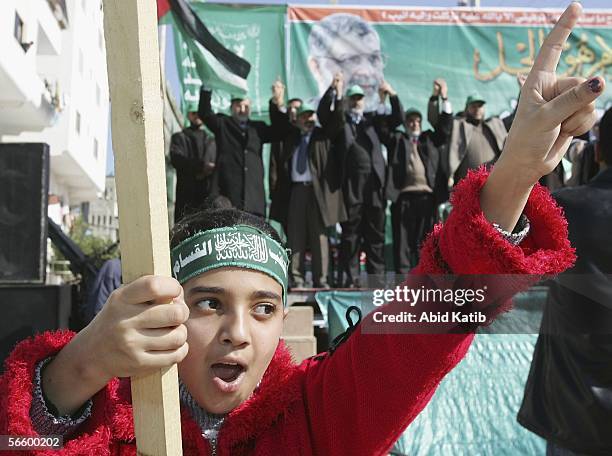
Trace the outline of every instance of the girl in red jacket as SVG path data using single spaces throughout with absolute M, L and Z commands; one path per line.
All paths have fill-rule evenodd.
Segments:
M 429 400 L 443 376 L 463 358 L 473 337 L 472 333 L 434 334 L 365 334 L 362 329 L 373 323 L 370 315 L 336 351 L 294 365 L 280 340 L 285 312 L 288 258 L 273 230 L 259 219 L 239 211 L 220 210 L 186 219 L 173 232 L 171 255 L 174 278 L 147 276 L 115 291 L 101 312 L 81 333 L 46 333 L 18 345 L 8 359 L 0 383 L 0 435 L 25 436 L 61 434 L 64 438 L 63 449 L 43 454 L 72 455 L 136 454 L 129 387 L 127 378 L 179 362 L 183 444 L 185 455 L 383 455 Z M 452 198 L 454 209 L 445 225 L 436 227 L 423 246 L 420 264 L 407 283 L 414 283 L 419 274 L 555 274 L 570 266 L 574 258 L 561 212 L 543 188 L 535 183 L 557 166 L 572 137 L 588 130 L 594 122 L 594 101 L 605 87 L 602 78 L 557 80 L 554 74 L 561 50 L 580 12 L 579 4 L 570 5 L 545 42 L 521 94 L 517 115 L 502 156 L 489 176 L 483 169 L 468 176 L 456 189 Z M 522 235 L 512 234 L 520 218 L 529 222 L 518 224 Z M 392 312 L 396 305 L 390 305 L 383 311 Z

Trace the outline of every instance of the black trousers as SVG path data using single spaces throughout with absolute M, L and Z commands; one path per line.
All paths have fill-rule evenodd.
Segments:
M 419 249 L 422 242 L 433 227 L 435 210 L 434 198 L 433 194 L 424 192 L 405 192 L 400 194 L 397 200 L 391 207 L 395 273 L 400 274 L 405 274 L 419 262 Z
M 304 286 L 304 258 L 308 245 L 312 255 L 312 275 L 314 288 L 328 285 L 327 275 L 329 259 L 328 239 L 317 201 L 313 189 L 312 184 L 306 185 L 295 183 L 291 188 L 287 235 L 289 248 L 291 249 L 291 263 L 290 274 L 294 287 Z
M 385 209 L 386 202 L 381 197 L 382 192 L 377 184 L 373 173 L 355 175 L 349 178 L 344 188 L 345 192 L 345 203 L 347 211 L 347 220 L 341 224 L 342 228 L 342 233 L 340 251 L 340 265 L 344 278 L 344 286 L 358 285 L 359 280 L 359 258 L 361 250 L 365 251 L 367 257 L 366 268 L 368 274 L 383 275 L 385 271 L 384 253 L 385 227 Z

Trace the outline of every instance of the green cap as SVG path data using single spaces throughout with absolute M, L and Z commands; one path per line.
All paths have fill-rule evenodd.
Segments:
M 231 94 L 230 97 L 230 102 L 232 103 L 236 101 L 241 101 L 246 99 L 247 98 L 246 95 L 238 94 Z
M 422 120 L 422 114 L 418 109 L 414 107 L 409 107 L 405 112 L 405 117 L 407 117 L 413 115 L 418 115 Z
M 302 103 L 302 105 L 298 108 L 297 113 L 298 117 L 299 116 L 305 113 L 315 113 L 316 111 L 312 105 L 308 103 Z
M 486 102 L 482 96 L 478 93 L 472 93 L 467 97 L 466 102 L 466 106 L 467 106 L 473 103 L 479 102 L 485 104 Z
M 346 94 L 347 97 L 358 96 L 365 96 L 365 93 L 361 87 L 362 86 L 356 85 L 352 85 L 348 90 Z
M 198 112 L 198 103 L 194 102 L 187 102 L 186 107 L 186 112 Z

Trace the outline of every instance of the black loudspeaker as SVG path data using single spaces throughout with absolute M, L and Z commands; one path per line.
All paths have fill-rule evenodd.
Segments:
M 73 289 L 73 285 L 32 285 L 30 286 L 6 286 L 0 287 L 0 307 L 2 314 L 0 321 L 0 363 L 6 358 L 16 343 L 33 335 L 49 330 L 64 329 L 69 327 Z M 3 370 L 0 364 L 0 372 Z
M 49 145 L 40 143 L 0 143 L 0 284 L 44 283 L 46 270 L 47 209 L 49 181 Z

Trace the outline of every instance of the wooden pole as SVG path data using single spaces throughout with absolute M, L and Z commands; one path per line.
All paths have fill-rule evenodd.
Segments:
M 160 69 L 155 0 L 104 0 L 104 24 L 111 105 L 111 117 L 119 216 L 119 231 L 121 243 L 123 281 L 127 283 L 146 274 L 170 276 L 169 240 L 167 218 L 163 129 L 163 106 L 160 94 Z M 138 454 L 150 456 L 173 456 L 182 454 L 177 369 L 175 365 L 146 376 L 131 378 L 135 431 Z

